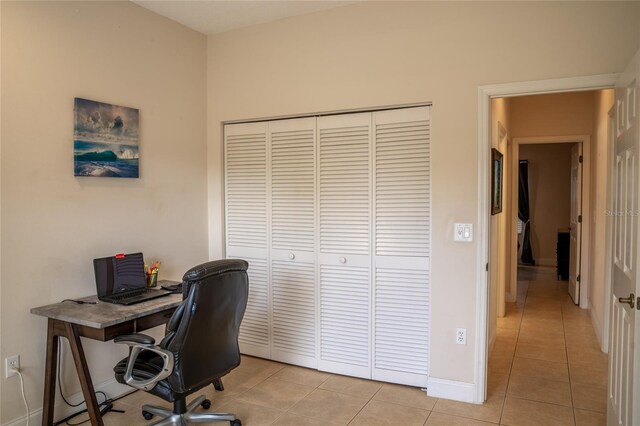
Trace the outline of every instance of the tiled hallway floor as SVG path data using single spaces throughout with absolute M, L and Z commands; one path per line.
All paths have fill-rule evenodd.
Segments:
M 489 399 L 505 397 L 500 423 L 511 425 L 606 425 L 607 355 L 601 352 L 588 312 L 574 305 L 567 292 L 567 282 L 556 281 L 555 268 L 521 268 L 518 275 L 517 303 L 507 304 L 507 316 L 498 319 L 496 341 L 489 360 Z
M 243 357 L 241 366 L 224 378 L 225 392 L 215 392 L 211 386 L 194 395 L 206 394 L 213 402 L 212 410 L 234 412 L 246 426 L 269 425 L 359 425 L 364 426 L 387 425 L 419 426 L 504 424 L 509 425 L 605 425 L 607 366 L 607 356 L 600 352 L 588 314 L 573 305 L 566 292 L 566 284 L 556 281 L 553 272 L 525 271 L 520 276 L 517 303 L 509 304 L 506 318 L 499 318 L 496 342 L 489 360 L 488 400 L 483 406 L 427 397 L 420 389 L 340 376 L 250 357 Z M 141 416 L 140 408 L 143 403 L 170 406 L 159 399 L 140 391 L 115 402 L 115 408 L 126 410 L 126 414 L 112 413 L 105 416 L 105 425 L 142 425 L 148 423 Z

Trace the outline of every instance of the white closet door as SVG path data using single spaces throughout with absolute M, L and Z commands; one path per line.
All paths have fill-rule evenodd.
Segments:
M 373 114 L 375 130 L 374 139 L 375 152 L 374 169 L 374 223 L 375 233 L 374 280 L 373 379 L 426 387 L 429 367 L 430 258 L 430 107 L 377 112 Z
M 370 377 L 370 238 L 371 172 L 370 163 L 371 113 L 322 117 L 317 120 L 319 168 L 319 265 L 320 297 L 319 316 L 320 324 L 318 368 L 325 371 L 362 377 Z
M 267 168 L 267 123 L 243 123 L 237 124 L 225 125 L 225 165 L 226 221 L 226 253 L 228 258 L 242 258 L 249 262 L 249 273 L 250 286 L 248 304 L 241 327 L 239 341 L 242 353 L 263 357 L 270 357 L 269 332 L 270 316 L 268 262 L 268 229 Z
M 272 319 L 272 359 L 313 368 L 317 368 L 316 347 L 316 309 L 315 214 L 315 184 L 316 174 L 315 118 L 296 119 L 269 122 L 270 170 L 271 240 L 271 293 L 273 314 Z

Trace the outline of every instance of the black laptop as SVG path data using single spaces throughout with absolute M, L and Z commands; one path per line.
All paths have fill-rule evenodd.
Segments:
M 143 253 L 133 253 L 131 254 L 120 254 L 109 257 L 93 259 L 96 281 L 97 295 L 100 301 L 117 304 L 125 305 L 129 305 L 165 296 L 172 292 L 164 290 L 147 288 L 144 267 Z

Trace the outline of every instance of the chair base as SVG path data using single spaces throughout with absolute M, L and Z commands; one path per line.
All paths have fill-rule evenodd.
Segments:
M 236 418 L 234 414 L 228 413 L 194 412 L 205 400 L 205 396 L 200 396 L 187 405 L 185 413 L 176 413 L 172 410 L 160 407 L 145 404 L 142 407 L 143 414 L 144 412 L 163 417 L 148 426 L 166 426 L 173 425 L 184 426 L 190 423 L 210 422 L 219 421 L 228 421 L 233 426 L 241 426 L 241 422 Z

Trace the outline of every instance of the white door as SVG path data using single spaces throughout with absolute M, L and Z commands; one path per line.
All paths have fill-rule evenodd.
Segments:
M 370 154 L 371 124 L 371 113 L 362 113 L 321 117 L 317 120 L 319 168 L 318 172 L 319 188 L 319 270 L 320 297 L 319 316 L 320 324 L 318 369 L 353 376 L 370 378 L 370 292 L 371 178 Z
M 263 357 L 270 357 L 270 320 L 268 251 L 267 142 L 267 123 L 226 124 L 224 132 L 225 146 L 226 255 L 230 258 L 242 258 L 249 262 L 248 272 L 250 284 L 249 298 L 246 311 L 241 325 L 239 342 L 242 353 Z
M 430 107 L 414 108 L 373 113 L 374 127 L 374 242 L 373 329 L 373 358 L 372 379 L 416 386 L 427 386 L 429 363 L 430 275 L 430 217 L 431 213 L 430 200 L 431 185 L 430 178 Z
M 571 179 L 570 222 L 570 263 L 568 291 L 575 304 L 580 304 L 580 280 L 581 258 L 580 254 L 581 250 L 582 202 L 582 143 L 577 143 L 572 146 L 571 153 Z
M 316 327 L 315 212 L 315 150 L 315 117 L 269 122 L 270 184 L 270 242 L 272 327 L 272 342 L 271 353 L 272 359 L 316 369 Z
M 640 50 L 621 77 L 616 86 L 616 127 L 614 143 L 613 180 L 614 184 L 613 199 L 614 218 L 613 229 L 612 290 L 610 332 L 609 381 L 607 423 L 613 425 L 636 426 L 640 421 L 640 354 L 636 342 L 640 342 L 640 316 L 636 313 L 640 288 L 639 276 L 637 272 L 638 260 L 638 241 L 640 234 L 638 230 L 638 199 L 639 195 L 638 154 L 640 150 L 640 126 L 638 86 L 640 79 Z

